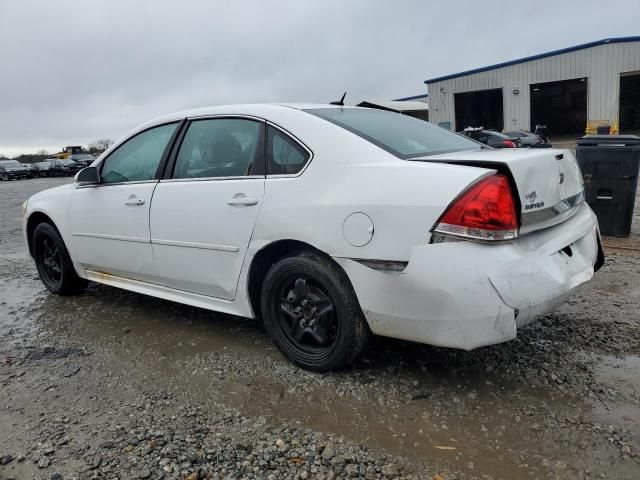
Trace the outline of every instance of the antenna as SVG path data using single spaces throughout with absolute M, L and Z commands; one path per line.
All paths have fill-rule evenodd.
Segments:
M 329 103 L 332 105 L 335 105 L 344 106 L 344 101 L 347 92 L 345 91 L 343 95 L 339 101 L 335 101 Z

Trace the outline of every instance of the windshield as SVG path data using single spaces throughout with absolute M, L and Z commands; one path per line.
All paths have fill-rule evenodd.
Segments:
M 304 110 L 337 125 L 367 140 L 394 155 L 404 159 L 465 150 L 476 150 L 480 148 L 478 144 L 460 135 L 451 132 L 428 122 L 398 113 L 375 109 L 361 108 L 321 108 Z
M 24 168 L 22 164 L 15 160 L 8 160 L 6 161 L 0 161 L 0 166 L 7 168 Z

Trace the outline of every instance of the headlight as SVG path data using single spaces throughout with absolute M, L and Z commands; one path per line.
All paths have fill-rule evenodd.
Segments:
M 27 208 L 28 200 L 24 202 L 23 201 L 21 208 L 21 213 L 23 217 L 25 216 Z

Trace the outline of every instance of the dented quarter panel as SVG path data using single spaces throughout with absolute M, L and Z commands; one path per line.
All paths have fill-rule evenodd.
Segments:
M 598 249 L 595 214 L 584 204 L 572 218 L 558 226 L 540 231 L 514 242 L 497 245 L 489 245 L 464 241 L 417 246 L 413 250 L 407 267 L 400 275 L 375 271 L 349 259 L 337 259 L 351 279 L 365 315 L 373 332 L 381 335 L 467 350 L 512 339 L 516 334 L 516 327 L 521 326 L 554 309 L 565 300 L 572 290 L 592 277 Z M 571 245 L 571 258 L 560 250 Z

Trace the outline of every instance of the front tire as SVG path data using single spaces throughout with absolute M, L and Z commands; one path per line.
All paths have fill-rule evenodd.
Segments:
M 60 295 L 70 295 L 79 293 L 87 286 L 87 281 L 78 277 L 65 245 L 58 231 L 50 223 L 40 223 L 35 229 L 33 235 L 33 255 L 39 275 L 46 288 L 53 293 Z
M 285 258 L 274 264 L 268 272 L 263 283 L 261 295 L 261 309 L 265 328 L 280 350 L 289 360 L 303 368 L 315 371 L 327 371 L 340 368 L 354 360 L 360 353 L 368 340 L 370 333 L 352 287 L 345 273 L 329 259 L 317 253 L 303 252 Z

